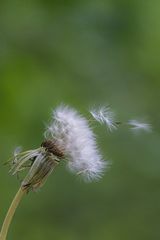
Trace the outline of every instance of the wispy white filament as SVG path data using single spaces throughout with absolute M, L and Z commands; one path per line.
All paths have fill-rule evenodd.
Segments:
M 117 125 L 115 120 L 115 116 L 114 112 L 111 111 L 110 107 L 103 107 L 105 106 L 101 107 L 97 109 L 92 109 L 90 112 L 93 118 L 97 121 L 102 124 L 105 124 L 108 128 L 111 131 L 117 129 Z
M 94 133 L 92 131 L 86 119 L 77 113 L 77 111 L 73 109 L 66 106 L 61 106 L 53 111 L 52 121 L 46 132 L 47 137 L 50 136 L 50 138 L 54 140 L 59 148 L 65 155 L 68 160 L 68 166 L 71 171 L 82 175 L 85 179 L 90 180 L 99 178 L 102 174 L 106 165 L 101 156 L 98 150 Z
M 150 124 L 143 122 L 141 122 L 137 120 L 129 120 L 128 123 L 131 127 L 131 131 L 132 129 L 135 133 L 136 132 L 142 131 L 151 132 L 152 129 Z

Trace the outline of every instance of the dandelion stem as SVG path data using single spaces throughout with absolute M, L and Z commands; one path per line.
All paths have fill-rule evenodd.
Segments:
M 6 240 L 7 235 L 9 227 L 15 212 L 23 196 L 26 192 L 26 190 L 23 190 L 20 186 L 20 188 L 16 194 L 11 204 L 6 216 L 4 221 L 2 227 L 0 234 L 0 240 Z

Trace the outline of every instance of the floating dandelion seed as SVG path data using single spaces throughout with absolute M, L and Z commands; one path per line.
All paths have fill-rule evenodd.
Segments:
M 111 111 L 110 107 L 105 107 L 103 106 L 97 109 L 92 109 L 90 112 L 93 118 L 97 121 L 102 124 L 105 124 L 110 131 L 115 130 L 116 130 L 118 126 L 120 123 L 115 120 L 115 113 Z
M 132 126 L 131 127 L 131 130 L 134 132 L 144 131 L 148 132 L 151 132 L 152 130 L 152 128 L 150 124 L 149 123 L 141 122 L 137 120 L 130 120 L 128 121 L 128 125 Z

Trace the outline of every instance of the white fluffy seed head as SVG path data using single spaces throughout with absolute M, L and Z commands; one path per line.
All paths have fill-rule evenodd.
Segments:
M 100 178 L 104 170 L 106 163 L 102 159 L 97 147 L 95 136 L 90 127 L 87 120 L 83 117 L 77 113 L 77 111 L 69 107 L 62 105 L 53 111 L 52 121 L 46 132 L 46 137 L 49 137 L 54 140 L 59 148 L 63 152 L 65 156 L 68 161 L 68 168 L 73 172 L 81 175 L 87 180 L 91 180 Z
M 115 116 L 114 112 L 111 111 L 110 107 L 106 107 L 102 106 L 102 107 L 96 109 L 92 109 L 90 112 L 93 118 L 97 121 L 102 124 L 105 124 L 110 131 L 117 129 L 117 124 L 115 120 Z
M 151 132 L 152 131 L 152 127 L 151 126 L 149 123 L 141 122 L 137 120 L 129 120 L 128 123 L 131 127 L 131 130 L 137 133 L 140 131 Z

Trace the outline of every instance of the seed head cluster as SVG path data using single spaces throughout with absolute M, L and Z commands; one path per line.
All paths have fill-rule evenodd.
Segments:
M 96 137 L 91 128 L 87 119 L 80 115 L 76 110 L 69 107 L 61 105 L 54 110 L 52 114 L 52 119 L 44 134 L 45 138 L 40 147 L 36 149 L 23 152 L 19 149 L 15 151 L 12 161 L 11 171 L 13 175 L 28 169 L 28 172 L 22 182 L 22 187 L 28 190 L 36 189 L 42 186 L 48 177 L 55 168 L 61 161 L 65 160 L 70 171 L 77 174 L 82 176 L 85 180 L 90 181 L 99 179 L 102 175 L 107 164 L 107 161 L 104 162 L 98 149 L 96 141 Z
M 58 149 L 63 152 L 65 157 L 67 160 L 67 165 L 70 170 L 75 173 L 80 174 L 85 178 L 83 179 L 89 180 L 98 179 L 102 174 L 104 170 L 106 163 L 102 159 L 101 155 L 97 147 L 96 141 L 96 137 L 91 129 L 87 120 L 83 117 L 75 110 L 66 106 L 60 106 L 53 112 L 52 121 L 50 125 L 47 130 L 45 135 L 51 139 L 55 142 Z

